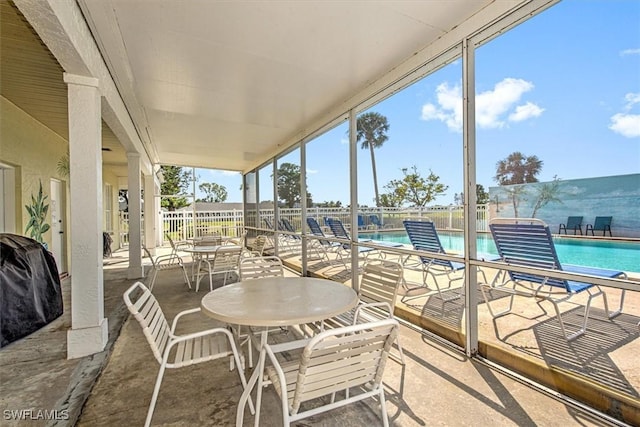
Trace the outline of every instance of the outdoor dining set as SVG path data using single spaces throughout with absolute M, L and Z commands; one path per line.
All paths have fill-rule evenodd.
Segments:
M 336 238 L 351 239 L 338 219 L 326 221 L 333 236 L 327 236 L 314 218 L 306 218 L 313 240 L 309 246 L 323 258 L 337 260 L 346 267 L 345 258 L 355 256 L 363 260 L 358 285 L 353 287 L 327 279 L 304 277 L 286 277 L 281 258 L 264 253 L 267 236 L 257 236 L 249 251 L 245 233 L 240 237 L 209 236 L 179 243 L 169 238 L 172 253 L 154 258 L 147 250 L 152 266 L 147 285 L 137 281 L 124 294 L 125 303 L 140 325 L 160 367 L 148 411 L 145 425 L 150 425 L 165 370 L 228 357 L 232 369 L 236 369 L 243 387 L 236 414 L 236 425 L 242 427 L 247 405 L 258 426 L 264 385 L 272 385 L 281 400 L 284 425 L 326 411 L 374 396 L 380 406 L 381 423 L 388 425 L 382 376 L 388 357 L 404 365 L 399 328 L 394 312 L 400 288 L 403 302 L 410 300 L 415 289 L 433 289 L 446 302 L 443 291 L 465 276 L 465 265 L 439 256 L 446 254 L 433 223 L 428 220 L 405 219 L 403 223 L 413 250 L 420 251 L 417 258 L 423 281 L 411 287 L 404 276 L 408 257 L 395 259 L 371 256 L 377 249 L 364 246 L 351 255 L 352 245 L 336 242 Z M 481 268 L 479 287 L 492 317 L 496 318 L 511 313 L 516 295 L 552 302 L 564 339 L 571 341 L 586 333 L 592 299 L 602 296 L 608 318 L 621 314 L 624 298 L 624 289 L 618 307 L 610 312 L 606 293 L 596 284 L 545 276 L 525 270 L 544 268 L 604 278 L 627 278 L 623 271 L 560 264 L 548 226 L 536 219 L 498 219 L 491 222 L 490 229 L 499 255 L 478 254 L 479 259 L 498 262 L 503 267 L 491 282 Z M 199 307 L 180 312 L 171 323 L 166 319 L 152 291 L 158 271 L 180 268 L 185 283 L 197 292 L 202 278 L 209 276 L 209 291 L 202 299 Z M 589 295 L 581 326 L 576 330 L 567 330 L 558 305 L 583 291 Z M 181 317 L 199 312 L 221 323 L 220 327 L 184 335 L 176 335 L 176 326 Z M 497 288 L 511 296 L 506 310 L 496 312 L 487 293 Z M 286 247 L 301 237 L 283 226 L 282 244 Z M 293 332 L 286 341 L 273 340 L 270 333 L 284 328 Z M 368 239 L 363 241 L 385 248 L 403 246 Z M 191 273 L 179 253 L 192 255 Z M 214 275 L 222 275 L 222 286 L 214 286 Z M 304 403 L 331 396 L 309 407 Z M 253 369 L 250 378 L 245 377 L 246 367 Z M 448 284 L 440 284 L 441 277 L 446 277 Z M 283 358 L 284 353 L 296 356 Z M 231 276 L 239 280 L 232 284 Z

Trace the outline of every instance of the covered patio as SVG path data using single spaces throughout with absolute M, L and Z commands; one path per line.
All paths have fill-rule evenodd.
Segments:
M 143 424 L 158 368 L 138 323 L 130 317 L 122 301 L 122 293 L 133 281 L 126 279 L 126 261 L 105 268 L 105 308 L 111 327 L 112 338 L 104 351 L 88 357 L 67 360 L 63 344 L 64 332 L 70 321 L 69 311 L 53 323 L 0 353 L 0 376 L 2 380 L 2 406 L 9 408 L 53 408 L 60 418 L 54 425 L 102 426 Z M 444 424 L 451 425 L 489 424 L 494 425 L 617 425 L 615 420 L 596 417 L 581 409 L 580 404 L 563 399 L 549 389 L 547 393 L 531 388 L 524 376 L 497 372 L 491 364 L 466 357 L 460 349 L 414 327 L 402 326 L 401 333 L 406 365 L 388 361 L 384 379 L 390 425 L 405 426 Z M 168 372 L 163 383 L 152 425 L 194 425 L 213 426 L 234 425 L 236 405 L 242 389 L 236 373 L 229 371 L 229 361 L 226 359 Z M 182 310 L 198 306 L 205 292 L 190 291 L 182 283 L 179 271 L 167 271 L 159 276 L 153 291 L 169 319 Z M 372 400 L 365 401 L 310 418 L 304 425 L 378 425 L 380 407 Z M 280 401 L 272 388 L 267 388 L 263 400 L 262 425 L 277 425 L 281 423 Z M 216 322 L 201 315 L 185 323 L 183 333 L 216 326 Z M 70 286 L 66 279 L 63 286 L 67 304 Z M 253 420 L 247 410 L 244 425 L 252 425 Z M 23 425 L 16 419 L 7 421 L 7 425 Z M 288 340 L 290 332 L 274 339 Z M 288 270 L 286 275 L 296 274 Z
M 493 321 L 478 291 L 479 267 L 493 278 L 501 264 L 478 257 L 476 182 L 476 50 L 557 4 L 558 0 L 416 2 L 412 1 L 350 2 L 184 2 L 161 0 L 151 8 L 149 2 L 125 0 L 15 0 L 2 2 L 2 139 L 0 169 L 3 179 L 2 232 L 20 234 L 29 220 L 23 208 L 39 182 L 51 190 L 51 229 L 45 236 L 63 278 L 64 315 L 37 332 L 0 350 L 0 400 L 6 422 L 16 426 L 46 410 L 53 425 L 142 425 L 158 367 L 138 325 L 121 302 L 124 290 L 148 275 L 149 261 L 143 257 L 143 245 L 155 256 L 168 253 L 160 211 L 162 166 L 174 165 L 231 171 L 242 174 L 243 225 L 249 240 L 266 233 L 275 243 L 267 252 L 280 257 L 291 275 L 322 277 L 357 288 L 360 265 L 356 256 L 343 263 L 334 258 L 320 260 L 314 246 L 321 240 L 302 227 L 300 233 L 264 227 L 260 204 L 271 204 L 275 224 L 280 220 L 279 166 L 291 162 L 300 171 L 296 183 L 300 224 L 305 224 L 314 190 L 306 186 L 315 152 L 326 150 L 331 156 L 329 167 L 348 191 L 349 213 L 344 222 L 352 234 L 347 241 L 328 238 L 355 253 L 361 248 L 383 249 L 390 258 L 426 255 L 410 248 L 382 248 L 358 240 L 359 172 L 357 116 L 422 79 L 454 63 L 461 86 L 459 156 L 455 161 L 463 191 L 460 195 L 465 257 L 447 253 L 435 256 L 462 263 L 468 273 L 445 293 L 456 298 L 446 302 L 432 292 L 396 306 L 408 365 L 388 361 L 384 379 L 391 425 L 611 425 L 640 424 L 640 372 L 637 365 L 640 300 L 637 278 L 588 278 L 617 298 L 628 289 L 624 313 L 610 322 L 595 305 L 585 338 L 571 343 L 559 340 L 552 312 L 530 301 L 519 303 L 517 313 Z M 153 421 L 158 425 L 233 425 L 236 404 L 241 391 L 237 375 L 222 361 L 167 373 Z M 178 270 L 159 274 L 154 290 L 168 318 L 187 308 L 198 306 L 205 293 L 186 290 Z M 307 420 L 309 425 L 376 425 L 379 421 L 377 403 L 368 401 Z M 271 426 L 281 422 L 278 397 L 269 391 L 263 403 L 262 423 Z M 127 190 L 128 228 L 120 229 L 118 191 Z M 126 247 L 103 260 L 103 232 L 112 234 L 115 247 Z M 334 131 L 334 147 L 345 147 L 337 156 L 317 140 Z M 184 328 L 196 330 L 216 322 L 198 315 Z M 405 280 L 419 284 L 422 272 L 407 265 Z M 404 159 L 430 154 L 438 145 L 417 153 L 398 150 Z M 547 270 L 543 273 L 579 281 L 579 274 Z

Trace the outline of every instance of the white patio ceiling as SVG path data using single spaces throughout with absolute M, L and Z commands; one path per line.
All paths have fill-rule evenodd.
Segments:
M 124 0 L 79 0 L 80 6 L 153 162 L 246 171 L 345 111 L 358 99 L 376 91 L 381 79 L 390 81 L 407 71 L 401 66 L 426 47 L 438 43 L 442 46 L 451 45 L 459 27 L 480 28 L 525 1 L 458 0 L 434 1 L 258 1 L 164 0 L 146 1 Z M 429 55 L 429 48 L 420 54 Z

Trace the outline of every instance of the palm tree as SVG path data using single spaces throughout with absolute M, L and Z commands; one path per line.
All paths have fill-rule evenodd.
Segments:
M 494 179 L 501 185 L 507 185 L 539 182 L 536 176 L 540 173 L 543 163 L 537 156 L 526 156 L 520 152 L 513 152 L 505 159 L 498 162 L 496 166 L 497 170 Z
M 380 206 L 376 167 L 375 160 L 374 149 L 382 146 L 388 139 L 386 133 L 389 129 L 389 125 L 386 117 L 376 112 L 368 112 L 357 117 L 357 142 L 361 142 L 361 149 L 370 149 L 374 185 L 376 206 Z

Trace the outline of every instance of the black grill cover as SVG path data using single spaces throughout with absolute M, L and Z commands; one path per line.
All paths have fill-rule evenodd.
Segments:
M 63 304 L 60 280 L 54 257 L 39 243 L 35 240 L 22 236 L 0 233 L 0 348 L 37 330 L 63 314 Z

